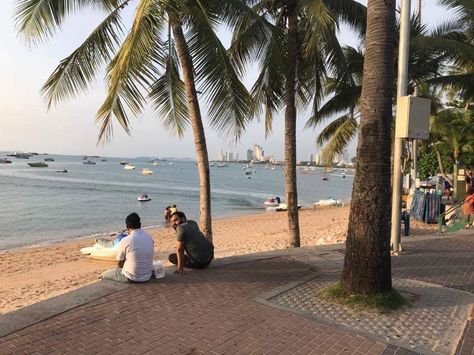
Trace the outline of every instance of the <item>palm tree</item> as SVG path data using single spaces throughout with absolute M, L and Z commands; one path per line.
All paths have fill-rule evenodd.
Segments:
M 359 129 L 356 166 L 346 244 L 346 250 L 343 270 L 341 278 L 341 285 L 350 294 L 364 294 L 368 295 L 389 291 L 391 287 L 390 234 L 390 182 L 386 180 L 390 173 L 392 104 L 393 86 L 393 66 L 395 30 L 395 3 L 382 0 L 369 0 L 367 10 L 367 28 L 365 42 L 366 49 L 363 76 L 363 83 L 360 104 L 361 115 Z
M 431 31 L 427 30 L 425 26 L 420 25 L 415 17 L 411 22 L 411 32 L 409 66 L 409 93 L 413 93 L 416 87 L 438 84 L 450 85 L 464 91 L 466 95 L 473 94 L 474 75 L 472 72 L 461 75 L 454 75 L 446 72 L 447 66 L 450 62 L 467 64 L 468 58 L 474 58 L 474 48 L 463 33 L 463 23 L 458 21 L 443 24 Z M 307 127 L 315 127 L 337 114 L 341 115 L 335 119 L 322 129 L 316 139 L 316 144 L 322 148 L 322 159 L 330 161 L 344 150 L 357 133 L 358 121 L 360 115 L 359 104 L 362 82 L 362 69 L 364 61 L 363 50 L 345 46 L 344 53 L 346 57 L 347 69 L 353 80 L 348 82 L 345 78 L 330 78 L 326 87 L 326 95 L 331 97 L 307 122 Z M 396 57 L 394 62 L 396 70 L 397 61 Z M 394 90 L 393 103 L 396 97 Z
M 296 126 L 297 110 L 312 104 L 313 110 L 317 109 L 323 94 L 322 86 L 328 70 L 341 78 L 345 74 L 337 69 L 344 68 L 339 62 L 345 60 L 336 36 L 339 22 L 347 22 L 362 33 L 365 27 L 365 7 L 357 2 L 350 0 L 337 1 L 276 0 L 274 1 L 248 1 L 252 6 L 252 10 L 261 17 L 250 16 L 237 22 L 231 49 L 236 64 L 242 71 L 248 61 L 255 60 L 260 63 L 260 73 L 252 89 L 252 95 L 257 103 L 256 110 L 264 109 L 266 135 L 271 132 L 274 114 L 279 109 L 285 107 L 285 189 L 288 208 L 287 212 L 289 229 L 289 246 L 300 247 L 296 169 Z
M 123 8 L 131 4 L 133 0 L 18 0 L 16 15 L 18 30 L 27 40 L 37 43 L 52 36 L 55 30 L 61 26 L 67 16 L 86 7 L 100 8 L 105 11 L 107 16 L 76 50 L 62 61 L 43 86 L 43 92 L 48 102 L 48 107 L 87 91 L 102 65 L 107 63 L 107 96 L 97 115 L 97 120 L 100 124 L 99 142 L 111 140 L 113 132 L 112 118 L 115 118 L 125 131 L 130 134 L 129 111 L 134 115 L 140 115 L 147 99 L 153 103 L 165 126 L 181 137 L 187 125 L 191 122 L 196 152 L 200 182 L 200 224 L 205 235 L 212 241 L 210 182 L 208 158 L 206 142 L 197 94 L 196 85 L 200 83 L 208 101 L 211 125 L 223 133 L 232 130 L 236 139 L 240 136 L 252 114 L 252 99 L 238 78 L 223 46 L 214 31 L 220 19 L 229 19 L 231 14 L 245 12 L 245 7 L 238 1 L 229 0 L 224 6 L 211 1 L 194 1 L 174 0 L 170 1 L 138 0 L 132 25 L 122 42 L 122 34 L 124 29 L 119 17 Z M 183 27 L 189 32 L 186 39 Z M 183 79 L 179 78 L 181 68 Z

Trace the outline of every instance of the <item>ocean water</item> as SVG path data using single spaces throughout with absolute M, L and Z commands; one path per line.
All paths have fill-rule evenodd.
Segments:
M 28 160 L 12 158 L 13 164 L 0 164 L 0 225 L 2 229 L 0 236 L 0 250 L 94 235 L 106 235 L 124 228 L 124 219 L 130 212 L 136 212 L 141 216 L 143 226 L 160 226 L 163 222 L 163 210 L 168 205 L 175 204 L 192 219 L 199 219 L 199 190 L 197 166 L 195 162 L 173 161 L 159 161 L 156 167 L 144 160 L 113 158 L 107 158 L 107 163 L 98 158 L 93 159 L 97 165 L 84 165 L 81 156 L 48 155 L 33 157 Z M 284 199 L 284 173 L 282 168 L 268 169 L 261 165 L 253 165 L 255 171 L 249 179 L 242 168 L 243 164 L 228 164 L 228 167 L 211 167 L 212 214 L 214 218 L 239 215 L 265 211 L 264 200 L 277 195 Z M 322 170 L 318 169 L 313 171 L 304 171 L 298 174 L 299 204 L 310 205 L 320 199 L 332 197 L 338 199 L 350 199 L 353 177 L 349 171 L 346 179 L 341 177 L 341 170 L 333 170 L 328 181 L 321 180 Z M 47 157 L 54 158 L 47 168 L 31 168 L 26 162 L 38 161 Z M 135 165 L 137 169 L 130 171 L 124 170 L 120 163 L 124 159 Z M 152 200 L 148 202 L 137 202 L 137 196 L 142 193 L 150 194 Z M 155 172 L 152 176 L 141 175 L 142 168 L 149 168 Z M 56 173 L 60 169 L 68 169 L 68 174 Z M 6 156 L 0 153 L 0 159 Z

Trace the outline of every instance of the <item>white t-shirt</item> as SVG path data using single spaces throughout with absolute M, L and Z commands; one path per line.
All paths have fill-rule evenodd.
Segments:
M 121 240 L 119 244 L 116 259 L 117 261 L 121 261 L 125 260 L 122 271 L 122 274 L 131 280 L 141 282 L 149 280 L 151 277 L 153 266 L 154 242 L 151 236 L 142 229 L 138 229 L 132 231 L 129 235 Z

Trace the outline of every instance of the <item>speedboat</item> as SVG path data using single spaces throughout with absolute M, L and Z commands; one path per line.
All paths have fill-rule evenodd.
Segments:
M 67 169 L 64 169 L 60 170 L 55 171 L 58 173 L 68 173 Z
M 268 198 L 264 203 L 264 205 L 272 207 L 275 207 L 279 205 L 281 203 L 275 198 Z
M 90 160 L 85 160 L 87 161 L 83 161 L 83 164 L 88 165 L 96 165 L 96 164 L 95 162 Z
M 124 165 L 124 170 L 135 170 L 135 166 L 132 164 L 128 164 Z
M 130 163 L 126 161 L 121 161 L 120 165 L 127 165 Z
M 11 164 L 12 162 L 12 161 L 5 158 L 1 158 L 3 159 L 0 159 L 0 164 Z
M 151 197 L 147 194 L 140 194 L 142 195 L 138 196 L 137 200 L 141 202 L 146 202 L 151 200 Z
M 30 167 L 48 167 L 48 164 L 42 161 L 41 162 L 37 162 L 27 163 Z
M 153 171 L 147 168 L 143 168 L 142 170 L 142 174 L 145 175 L 152 175 L 153 173 Z
M 47 162 L 53 162 L 56 160 L 52 158 L 45 158 L 44 161 Z

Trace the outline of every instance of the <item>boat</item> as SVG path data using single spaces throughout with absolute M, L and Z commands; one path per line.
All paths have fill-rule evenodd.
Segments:
M 124 165 L 124 170 L 135 170 L 135 166 L 132 164 L 126 164 L 128 165 Z
M 15 153 L 13 154 L 9 154 L 9 156 L 12 156 L 18 159 L 29 159 L 30 157 L 31 156 L 25 153 Z
M 96 165 L 96 164 L 95 162 L 90 160 L 85 160 L 87 161 L 83 161 L 83 164 L 88 165 Z
M 217 166 L 218 168 L 227 167 L 229 166 L 225 163 L 219 163 Z
M 102 260 L 115 260 L 117 254 L 118 246 L 121 240 L 129 234 L 125 231 L 116 234 L 114 240 L 111 240 L 103 238 L 99 238 L 95 240 L 95 244 L 91 247 L 87 247 L 80 249 L 80 253 L 85 256 L 90 258 Z
M 84 161 L 88 160 L 88 157 L 87 156 L 83 156 L 82 158 Z
M 167 163 L 170 165 L 171 165 L 175 164 L 172 162 Z
M 142 174 L 145 175 L 152 175 L 153 173 L 153 171 L 147 168 L 143 168 L 142 170 Z
M 107 162 L 107 159 L 101 159 L 101 162 Z
M 147 194 L 140 194 L 142 195 L 138 196 L 137 200 L 141 202 L 146 202 L 151 200 L 151 197 Z
M 52 158 L 45 158 L 44 161 L 47 162 L 53 162 L 56 160 Z
M 280 202 L 280 199 L 276 197 L 274 198 L 268 198 L 264 203 L 265 206 L 275 207 L 279 206 Z
M 329 198 L 327 199 L 322 199 L 317 202 L 316 202 L 312 205 L 317 206 L 338 206 L 343 204 L 343 201 L 339 199 L 340 200 L 337 200 L 333 198 Z
M 68 173 L 68 170 L 66 169 L 61 169 L 63 170 L 58 170 L 55 172 L 60 173 Z
M 281 203 L 276 207 L 273 209 L 278 212 L 283 211 L 287 211 L 288 206 L 287 205 L 286 203 Z M 298 204 L 298 209 L 299 209 L 303 206 L 299 205 Z
M 121 160 L 120 165 L 129 165 L 130 163 L 126 161 L 122 161 Z
M 247 175 L 252 175 L 253 173 L 253 171 L 251 170 L 246 170 L 245 173 Z
M 27 163 L 30 167 L 48 167 L 48 164 L 42 161 L 41 162 L 37 162 Z
M 214 167 L 215 165 L 214 161 L 213 163 L 212 161 L 209 165 L 211 166 L 209 167 Z
M 0 164 L 10 164 L 13 162 L 10 160 L 5 158 L 1 158 L 3 159 L 0 159 Z

